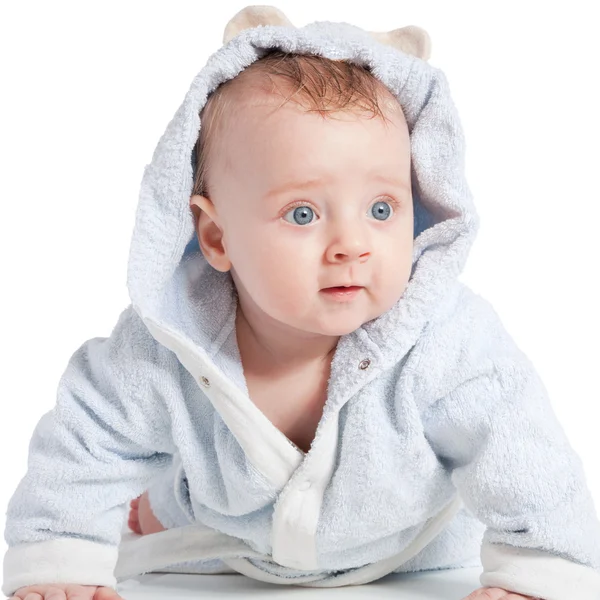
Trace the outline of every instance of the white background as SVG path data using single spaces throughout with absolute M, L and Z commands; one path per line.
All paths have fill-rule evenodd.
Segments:
M 169 1 L 161 2 L 4 2 L 0 14 L 0 49 L 3 91 L 0 95 L 0 204 L 2 351 L 0 527 L 9 498 L 26 469 L 28 444 L 35 424 L 54 404 L 58 381 L 72 353 L 89 337 L 108 336 L 120 312 L 129 302 L 125 284 L 128 253 L 142 172 L 159 138 L 208 56 L 219 48 L 225 24 L 246 2 Z M 413 24 L 426 28 L 434 42 L 431 64 L 445 71 L 467 138 L 467 177 L 483 222 L 462 280 L 492 302 L 510 332 L 541 373 L 554 408 L 572 444 L 581 457 L 596 504 L 600 509 L 598 343 L 600 332 L 599 306 L 600 96 L 598 78 L 600 56 L 593 2 L 444 2 L 420 1 L 351 3 L 278 0 L 277 4 L 297 27 L 316 20 L 345 21 L 376 32 Z

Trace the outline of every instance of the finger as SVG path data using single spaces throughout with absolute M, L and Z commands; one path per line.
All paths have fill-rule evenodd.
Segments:
M 66 593 L 63 589 L 58 589 L 54 588 L 45 594 L 45 600 L 67 600 Z
M 507 592 L 506 590 L 498 588 L 479 588 L 473 592 L 466 598 L 463 600 L 505 600 Z
M 33 585 L 31 586 L 25 586 L 17 590 L 10 600 L 13 598 L 16 600 L 45 600 L 54 600 L 55 597 L 58 600 L 66 600 L 63 590 L 59 588 L 49 587 L 46 585 Z M 61 596 L 54 596 L 55 593 L 64 594 Z
M 33 586 L 24 586 L 16 590 L 12 598 L 14 598 L 17 600 L 38 600 L 43 597 L 43 593 L 45 592 L 45 587 L 41 586 L 31 585 Z M 39 596 L 41 592 L 42 596 Z
M 94 596 L 93 600 L 124 600 L 113 588 L 107 587 L 99 587 Z

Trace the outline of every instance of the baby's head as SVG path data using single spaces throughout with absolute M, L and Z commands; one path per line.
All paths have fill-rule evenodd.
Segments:
M 413 237 L 413 212 L 410 172 L 410 138 L 404 115 L 395 96 L 364 67 L 309 55 L 291 55 L 273 50 L 219 87 L 210 96 L 201 114 L 201 131 L 196 147 L 197 175 L 190 203 L 201 250 L 211 266 L 222 272 L 231 271 L 242 311 L 252 311 L 286 328 L 337 337 L 353 331 L 391 308 L 400 298 L 411 274 Z M 350 299 L 341 302 L 323 289 L 350 285 L 363 287 Z

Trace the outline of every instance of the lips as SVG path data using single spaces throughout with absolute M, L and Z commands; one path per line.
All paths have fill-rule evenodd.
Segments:
M 344 290 L 359 289 L 363 287 L 364 286 L 356 285 L 346 285 L 342 284 L 340 285 L 323 288 L 323 290 Z
M 335 286 L 321 289 L 320 293 L 322 297 L 332 301 L 345 303 L 350 302 L 355 298 L 359 296 L 361 291 L 365 288 L 361 286 Z

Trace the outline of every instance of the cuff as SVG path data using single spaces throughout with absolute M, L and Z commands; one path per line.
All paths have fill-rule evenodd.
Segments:
M 20 544 L 9 548 L 4 556 L 2 593 L 10 597 L 18 589 L 25 586 L 55 583 L 72 583 L 82 585 L 108 586 L 116 589 L 116 579 L 113 574 L 118 556 L 118 547 L 96 543 L 87 540 L 68 538 L 63 538 L 39 542 Z
M 485 587 L 497 587 L 511 592 L 546 600 L 598 600 L 600 596 L 600 573 L 593 568 L 567 560 L 551 553 L 533 549 L 484 542 L 481 549 L 481 559 L 484 569 L 479 581 Z

